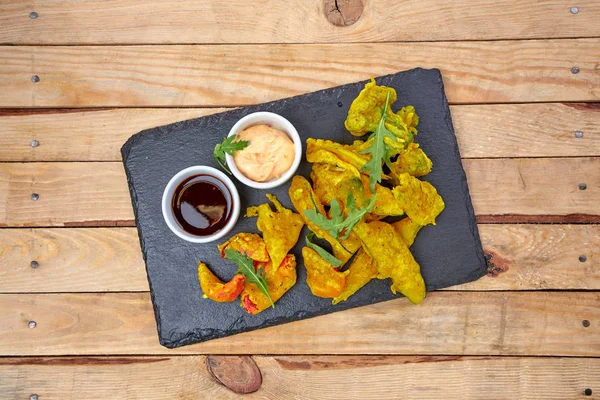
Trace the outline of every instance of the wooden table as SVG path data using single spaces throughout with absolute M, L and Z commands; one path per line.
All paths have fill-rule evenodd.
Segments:
M 411 398 L 424 399 L 572 399 L 600 397 L 600 102 L 600 30 L 600 2 L 593 0 L 436 0 L 259 0 L 255 1 L 99 0 L 0 0 L 0 195 L 0 399 L 220 399 L 237 397 L 232 390 L 252 390 L 263 384 L 250 398 L 291 399 Z M 491 257 L 490 275 L 470 284 L 432 293 L 418 308 L 401 299 L 173 350 L 160 347 L 119 148 L 130 135 L 146 128 L 221 111 L 226 108 L 286 97 L 419 66 L 441 68 L 485 250 Z

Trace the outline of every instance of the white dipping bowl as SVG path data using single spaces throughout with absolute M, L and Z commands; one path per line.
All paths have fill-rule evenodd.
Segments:
M 288 181 L 295 173 L 299 167 L 302 155 L 302 144 L 298 133 L 294 126 L 285 118 L 277 114 L 269 112 L 256 112 L 248 115 L 239 120 L 231 129 L 228 136 L 235 136 L 245 129 L 255 125 L 260 125 L 267 124 L 287 134 L 294 144 L 295 148 L 295 157 L 290 169 L 283 174 L 277 179 L 265 182 L 257 182 L 250 179 L 241 173 L 235 164 L 232 156 L 226 153 L 226 161 L 229 168 L 235 177 L 242 183 L 250 187 L 258 189 L 270 189 L 281 185 Z
M 162 210 L 163 216 L 167 225 L 174 234 L 187 241 L 195 243 L 208 243 L 219 239 L 231 231 L 235 225 L 239 217 L 240 211 L 240 198 L 236 187 L 229 177 L 222 172 L 214 168 L 206 166 L 192 166 L 181 171 L 171 178 L 163 193 L 162 200 Z M 207 236 L 196 236 L 185 231 L 177 221 L 173 212 L 172 205 L 172 201 L 175 191 L 180 183 L 195 175 L 211 175 L 223 182 L 230 193 L 233 207 L 231 216 L 228 222 L 223 228 L 211 235 Z

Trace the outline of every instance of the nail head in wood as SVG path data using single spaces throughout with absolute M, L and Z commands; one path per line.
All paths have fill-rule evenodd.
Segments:
M 28 324 L 28 327 L 31 329 L 35 328 L 37 325 L 38 324 L 34 321 L 30 321 Z
M 580 262 L 585 262 L 587 261 L 587 257 L 584 255 L 580 255 L 578 259 L 579 259 Z
M 592 389 L 588 388 L 587 387 L 584 391 L 584 394 L 587 396 L 591 396 L 593 392 Z
M 572 7 L 571 6 L 570 11 L 573 14 L 577 14 L 579 12 L 579 8 L 577 7 Z
M 37 201 L 39 198 L 39 194 L 35 193 L 32 193 L 31 196 L 31 200 L 33 201 Z
M 582 323 L 583 327 L 587 327 L 586 328 L 590 326 L 590 321 L 588 320 L 583 320 Z
M 39 145 L 39 141 L 35 140 L 32 140 L 30 144 L 32 148 L 38 147 Z
M 39 263 L 38 262 L 34 260 L 35 261 L 31 261 L 30 266 L 31 268 L 35 268 L 34 269 L 39 267 Z
M 339 102 L 337 103 L 338 107 L 342 107 L 343 105 L 343 103 L 341 102 Z
M 36 83 L 40 81 L 40 79 L 38 75 L 33 75 L 31 78 L 32 82 Z
M 32 400 L 38 400 L 38 395 L 36 394 L 32 394 L 29 399 Z
M 207 368 L 212 377 L 219 383 L 236 393 L 241 394 L 245 394 L 255 392 L 262 386 L 262 375 L 260 370 L 253 359 L 248 356 L 207 356 L 206 361 Z
M 585 190 L 587 189 L 587 185 L 585 183 L 581 183 L 578 186 L 580 191 L 581 190 Z
M 583 136 L 583 132 L 581 131 L 576 131 L 575 133 L 575 137 L 578 138 L 582 138 Z
M 32 12 L 30 12 L 29 17 L 31 19 L 37 19 L 38 17 L 38 13 L 34 11 Z
M 324 0 L 324 13 L 328 21 L 335 26 L 343 27 L 353 25 L 360 17 L 364 10 L 364 6 L 361 0 Z
M 580 71 L 579 67 L 575 66 L 576 67 L 572 67 L 571 72 L 574 74 L 578 74 Z

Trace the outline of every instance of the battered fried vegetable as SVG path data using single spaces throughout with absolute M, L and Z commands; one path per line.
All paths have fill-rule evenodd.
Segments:
M 352 231 L 347 239 L 338 241 L 329 234 L 307 218 L 303 213 L 307 210 L 314 210 L 316 203 L 316 208 L 321 214 L 326 215 L 324 208 L 314 193 L 310 184 L 304 177 L 295 175 L 288 191 L 291 201 L 309 229 L 314 232 L 316 236 L 327 241 L 332 247 L 334 256 L 344 263 L 349 260 L 354 253 L 360 248 L 361 244 L 357 236 Z
M 392 225 L 398 234 L 408 247 L 412 246 L 416 237 L 422 226 L 416 223 L 408 217 L 407 217 L 399 221 L 392 223 Z
M 381 119 L 387 95 L 390 94 L 389 105 L 393 104 L 397 99 L 396 91 L 392 88 L 384 86 L 378 86 L 373 78 L 371 79 L 357 97 L 353 101 L 350 106 L 347 118 L 344 123 L 347 130 L 354 136 L 362 136 L 369 132 L 374 132 Z
M 391 278 L 393 282 L 391 289 L 394 294 L 398 291 L 407 297 L 412 303 L 417 304 L 423 300 L 426 294 L 425 284 L 420 272 L 420 267 L 412 255 L 408 247 L 391 225 L 380 221 L 366 223 L 360 223 L 355 226 L 354 230 L 362 241 L 363 247 L 367 253 L 376 263 L 379 278 Z
M 412 176 L 418 177 L 423 176 L 431 172 L 432 166 L 432 162 L 423 151 L 417 143 L 411 143 L 408 147 L 399 154 L 397 160 L 390 164 L 390 169 L 391 171 L 390 176 L 397 181 L 398 176 L 403 173 L 407 173 Z
M 398 176 L 399 185 L 395 187 L 392 192 L 402 205 L 407 215 L 416 223 L 422 226 L 433 224 L 435 225 L 435 218 L 444 210 L 445 206 L 443 200 L 435 188 L 429 183 L 409 175 L 408 173 L 403 173 Z
M 336 304 L 346 300 L 378 275 L 377 267 L 373 259 L 361 247 L 358 251 L 347 271 L 346 282 L 342 292 L 333 299 L 332 304 Z
M 228 249 L 237 251 L 244 255 L 246 255 L 255 261 L 262 262 L 268 262 L 270 259 L 265 243 L 259 235 L 254 233 L 238 233 L 222 244 L 218 246 L 222 258 L 225 257 L 224 250 Z
M 201 287 L 205 297 L 209 298 L 217 302 L 229 302 L 233 301 L 237 298 L 244 288 L 244 283 L 245 277 L 241 274 L 235 275 L 229 282 L 225 283 L 215 276 L 203 262 L 198 262 L 198 276 Z
M 262 263 L 255 263 L 256 269 L 264 268 L 265 276 L 268 281 L 268 290 L 274 303 L 277 301 L 296 283 L 297 276 L 296 269 L 296 260 L 294 254 L 288 254 L 281 263 L 278 268 L 274 268 L 272 262 Z M 254 315 L 262 311 L 271 306 L 270 300 L 260 290 L 254 283 L 245 283 L 241 295 L 241 306 L 249 313 Z
M 331 204 L 331 200 L 335 199 L 341 204 L 345 204 L 345 200 L 349 192 L 353 194 L 358 208 L 362 207 L 365 201 L 369 199 L 373 196 L 370 192 L 369 187 L 369 178 L 365 175 L 361 173 L 360 181 L 345 169 L 325 164 L 318 164 L 313 164 L 311 175 L 316 196 L 323 204 L 327 205 Z M 393 195 L 390 189 L 378 184 L 375 187 L 375 193 L 377 196 L 371 213 L 379 215 L 383 218 L 385 216 L 399 216 L 405 214 L 401 204 Z
M 348 271 L 340 272 L 332 265 L 326 261 L 315 251 L 307 247 L 302 247 L 302 253 L 307 273 L 307 283 L 313 295 L 325 298 L 333 298 L 339 295 L 344 288 L 346 281 L 346 277 L 349 273 Z
M 324 163 L 340 167 L 351 173 L 356 177 L 360 177 L 360 170 L 369 159 L 357 153 L 349 146 L 345 146 L 329 141 L 309 138 L 307 141 L 307 149 L 306 153 L 307 161 L 311 163 Z M 344 157 L 340 157 L 341 153 Z
M 386 115 L 385 127 L 399 139 L 405 145 L 413 141 L 413 138 L 417 133 L 416 127 L 419 121 L 418 117 L 413 106 L 404 107 L 397 113 L 393 113 L 391 106 L 396 100 L 397 97 L 395 89 L 389 87 L 376 85 L 375 80 L 371 79 L 365 86 L 356 99 L 351 104 L 345 124 L 346 129 L 354 136 L 362 136 L 369 132 L 374 132 L 377 128 L 382 116 L 388 92 L 390 96 L 389 101 L 389 105 Z
M 272 211 L 271 207 L 266 203 L 253 207 L 249 207 L 245 216 L 258 216 L 257 223 L 257 228 L 262 232 L 267 251 L 274 266 L 278 267 L 281 263 L 287 254 L 297 242 L 304 223 L 301 216 L 282 206 L 282 205 L 273 194 L 266 194 L 267 198 L 275 205 L 276 211 Z
M 348 170 L 330 164 L 316 163 L 312 165 L 310 177 L 313 183 L 314 192 L 318 200 L 325 205 L 330 205 L 332 200 L 335 199 L 339 201 L 337 202 L 345 201 L 346 195 L 346 192 L 341 197 L 338 188 L 344 183 L 352 179 L 357 179 L 353 173 Z M 357 203 L 360 204 L 359 199 L 357 199 Z M 359 184 L 356 188 L 360 188 Z

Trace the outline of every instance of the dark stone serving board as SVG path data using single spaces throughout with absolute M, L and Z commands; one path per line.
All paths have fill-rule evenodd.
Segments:
M 218 303 L 203 298 L 197 275 L 197 262 L 202 259 L 222 280 L 229 280 L 237 270 L 235 265 L 220 258 L 216 243 L 195 244 L 184 241 L 171 232 L 164 221 L 161 211 L 161 197 L 166 184 L 174 174 L 187 167 L 201 164 L 218 167 L 212 156 L 213 147 L 224 138 L 236 121 L 248 113 L 259 111 L 271 111 L 284 116 L 295 126 L 303 139 L 310 137 L 323 138 L 350 144 L 355 138 L 346 132 L 343 124 L 350 104 L 366 83 L 358 82 L 290 98 L 221 113 L 143 131 L 131 137 L 121 149 L 152 295 L 160 342 L 164 346 L 172 348 L 396 298 L 391 292 L 389 280 L 374 280 L 345 302 L 332 307 L 331 300 L 314 297 L 308 288 L 301 253 L 307 231 L 305 227 L 300 240 L 292 251 L 298 259 L 298 277 L 296 285 L 272 308 L 254 316 L 247 314 L 236 301 L 231 303 Z M 392 108 L 395 112 L 403 105 L 414 105 L 420 118 L 416 140 L 433 161 L 433 171 L 424 178 L 435 186 L 445 201 L 446 209 L 437 219 L 437 225 L 425 227 L 419 234 L 411 249 L 420 266 L 429 291 L 476 280 L 486 273 L 486 264 L 446 99 L 441 75 L 438 70 L 415 69 L 378 78 L 377 83 L 397 89 L 398 99 Z M 265 193 L 275 193 L 285 206 L 292 208 L 287 192 L 289 182 L 281 187 L 267 191 L 248 188 L 233 178 L 238 188 L 242 202 L 242 216 L 246 207 L 266 202 Z M 239 232 L 257 232 L 255 218 L 241 218 L 232 233 L 218 243 Z M 310 166 L 304 158 L 297 173 L 308 177 Z

